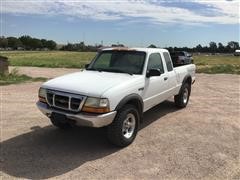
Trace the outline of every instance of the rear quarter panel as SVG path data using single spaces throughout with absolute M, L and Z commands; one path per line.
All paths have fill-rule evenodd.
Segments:
M 178 66 L 180 67 L 175 67 L 174 70 L 176 74 L 177 80 L 177 86 L 175 94 L 179 94 L 178 93 L 182 85 L 182 83 L 185 77 L 187 76 L 191 76 L 192 80 L 192 82 L 195 81 L 195 74 L 196 66 L 193 64 L 187 64 L 189 65 Z

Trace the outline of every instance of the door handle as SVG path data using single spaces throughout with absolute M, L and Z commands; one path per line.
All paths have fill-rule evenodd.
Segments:
M 166 81 L 168 78 L 169 77 L 164 77 L 164 81 Z

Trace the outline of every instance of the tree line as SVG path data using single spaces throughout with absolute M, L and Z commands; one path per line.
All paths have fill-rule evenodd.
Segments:
M 203 46 L 200 44 L 199 44 L 195 47 L 191 48 L 187 47 L 164 47 L 167 49 L 171 52 L 176 51 L 185 51 L 193 53 L 195 52 L 204 53 L 232 53 L 237 49 L 239 49 L 239 43 L 235 41 L 231 41 L 224 45 L 222 43 L 210 42 L 208 46 Z M 147 47 L 156 48 L 158 47 L 153 44 Z
M 57 44 L 56 42 L 52 40 L 48 40 L 44 39 L 33 38 L 30 36 L 25 35 L 18 38 L 14 37 L 3 37 L 5 36 L 0 37 L 0 48 L 3 49 L 20 50 L 54 50 L 57 48 Z
M 27 35 L 18 38 L 14 37 L 0 37 L 0 49 L 22 50 L 53 50 L 57 49 L 57 45 L 56 41 L 43 39 L 33 38 Z M 212 53 L 232 53 L 237 49 L 239 49 L 239 43 L 235 41 L 231 41 L 224 45 L 220 42 L 218 43 L 214 42 L 210 42 L 208 46 L 203 46 L 200 44 L 192 48 L 186 47 L 164 47 L 167 49 L 171 52 L 174 51 L 185 51 L 189 52 Z M 91 45 L 85 45 L 84 41 L 79 43 L 69 43 L 60 47 L 59 50 L 68 51 L 81 51 L 85 52 L 94 51 L 94 52 L 99 50 L 98 49 L 103 47 L 103 45 L 97 45 L 99 44 Z M 116 43 L 118 44 L 113 44 L 109 47 L 124 47 L 124 45 L 122 44 Z M 147 47 L 156 48 L 157 48 L 157 46 L 153 44 Z
M 102 44 L 98 45 L 99 44 L 91 45 L 85 45 L 85 43 L 83 42 L 79 42 L 81 43 L 68 43 L 67 45 L 63 45 L 60 49 L 60 50 L 67 51 L 76 51 L 91 52 L 95 52 L 104 47 Z M 124 45 L 122 44 L 117 43 L 119 44 L 112 44 L 111 47 L 124 47 Z

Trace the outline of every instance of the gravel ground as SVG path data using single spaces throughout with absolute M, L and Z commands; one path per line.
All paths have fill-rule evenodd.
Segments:
M 180 110 L 176 109 L 171 99 L 144 113 L 144 122 L 133 144 L 125 148 L 121 149 L 114 147 L 108 143 L 105 136 L 104 129 L 74 128 L 69 131 L 59 130 L 51 125 L 46 117 L 39 112 L 35 105 L 38 89 L 41 83 L 27 83 L 0 87 L 1 99 L 1 154 L 0 158 L 2 179 L 13 178 L 41 179 L 46 178 L 69 179 L 181 179 L 240 179 L 240 90 L 240 75 L 215 75 L 197 74 L 197 80 L 193 87 L 190 101 L 187 108 Z M 68 69 L 24 68 L 25 73 L 38 76 L 52 77 L 72 71 Z

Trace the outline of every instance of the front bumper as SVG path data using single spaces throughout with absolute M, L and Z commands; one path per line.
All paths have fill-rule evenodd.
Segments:
M 48 117 L 50 117 L 53 112 L 61 114 L 63 114 L 69 119 L 73 120 L 76 124 L 76 125 L 80 126 L 99 127 L 107 126 L 107 125 L 111 124 L 115 117 L 117 112 L 115 111 L 103 114 L 98 114 L 82 113 L 74 114 L 50 108 L 47 104 L 43 103 L 38 101 L 36 104 L 39 109 L 42 113 Z

